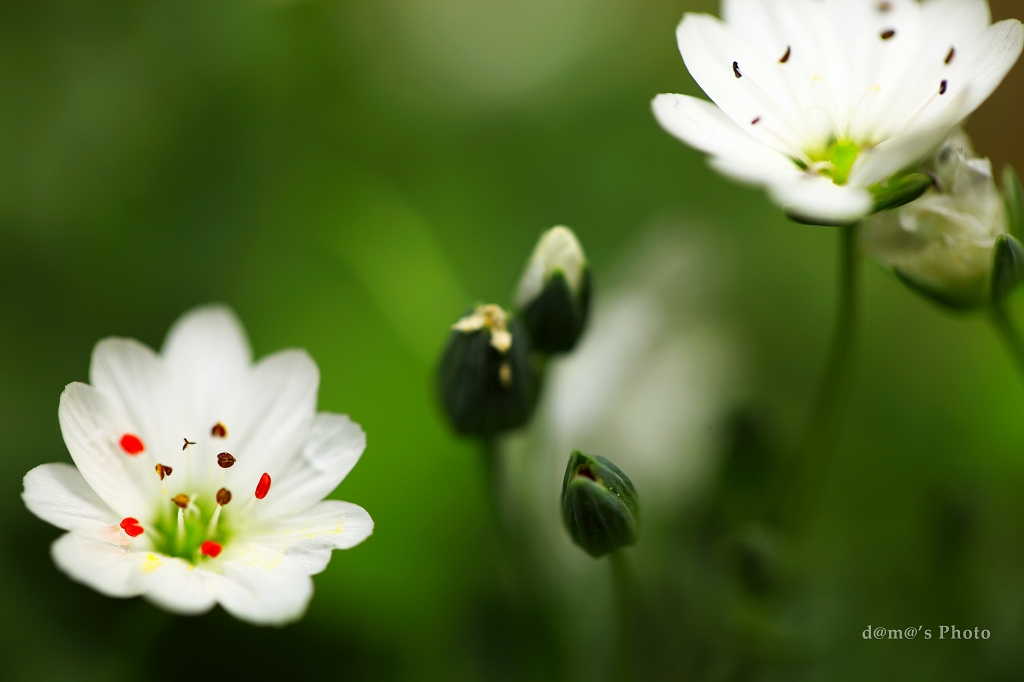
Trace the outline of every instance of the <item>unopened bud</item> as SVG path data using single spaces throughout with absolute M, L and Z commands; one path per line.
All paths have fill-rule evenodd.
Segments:
M 520 281 L 516 298 L 516 303 L 537 350 L 547 353 L 559 353 L 571 351 L 582 334 L 589 312 L 591 293 L 590 271 L 582 248 L 574 233 L 566 227 L 554 227 L 543 234 L 535 248 Z
M 596 559 L 616 550 L 637 543 L 640 530 L 640 509 L 636 489 L 626 474 L 610 461 L 602 457 L 590 457 L 576 450 L 570 458 L 563 483 L 562 496 L 562 509 L 564 522 L 575 543 Z
M 1011 293 L 1016 289 L 1024 278 L 1024 247 L 1018 239 L 1008 233 L 999 237 L 996 243 L 993 259 L 991 292 L 993 303 L 998 305 Z
M 511 317 L 498 305 L 481 305 L 455 324 L 440 366 L 439 383 L 442 405 L 454 429 L 462 434 L 488 438 L 523 425 L 528 421 L 534 407 L 537 390 L 535 373 L 530 363 L 530 340 L 519 320 Z

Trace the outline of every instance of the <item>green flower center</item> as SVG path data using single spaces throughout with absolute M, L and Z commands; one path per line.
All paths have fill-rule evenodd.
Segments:
M 820 169 L 820 173 L 831 178 L 836 185 L 843 185 L 847 183 L 854 164 L 863 148 L 852 140 L 840 139 L 832 142 L 823 153 L 809 155 L 812 161 L 825 163 L 824 167 Z
M 170 509 L 162 509 L 152 528 L 152 540 L 155 551 L 165 555 L 180 558 L 194 564 L 216 557 L 230 538 L 231 529 L 224 515 L 224 510 L 212 500 L 202 500 L 189 501 L 184 509 L 179 508 L 174 501 L 164 502 Z

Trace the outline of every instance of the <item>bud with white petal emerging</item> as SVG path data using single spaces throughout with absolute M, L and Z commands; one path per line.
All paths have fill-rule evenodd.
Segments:
M 936 185 L 917 200 L 895 211 L 882 212 L 865 224 L 864 242 L 869 252 L 893 269 L 899 278 L 919 292 L 948 307 L 964 310 L 978 308 L 988 304 L 992 296 L 993 267 L 997 241 L 1008 229 L 1006 204 L 995 183 L 990 160 L 974 156 L 969 138 L 962 132 L 957 132 L 938 149 L 927 168 Z
M 530 339 L 521 322 L 498 305 L 479 305 L 452 327 L 452 333 L 440 366 L 439 385 L 441 400 L 446 414 L 455 430 L 465 435 L 489 438 L 522 425 L 528 421 L 536 401 L 537 381 L 531 362 Z
M 562 510 L 564 523 L 575 543 L 593 557 L 598 558 L 622 548 L 637 543 L 640 530 L 640 509 L 636 489 L 626 474 L 604 457 L 591 457 L 575 450 L 570 458 L 563 482 L 562 497 Z
M 560 353 L 572 350 L 582 334 L 589 312 L 591 293 L 590 271 L 582 248 L 574 233 L 569 228 L 558 226 L 545 232 L 537 244 L 519 284 L 516 303 L 537 350 L 547 353 Z

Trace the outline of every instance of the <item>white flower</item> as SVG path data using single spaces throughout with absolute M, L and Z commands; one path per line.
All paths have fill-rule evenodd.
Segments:
M 165 609 L 182 614 L 199 614 L 219 603 L 236 618 L 256 624 L 282 624 L 301 618 L 314 591 L 311 576 L 326 569 L 332 550 L 351 548 L 372 534 L 373 522 L 364 509 L 343 501 L 323 501 L 355 465 L 365 448 L 365 433 L 346 416 L 316 412 L 319 371 L 313 360 L 303 351 L 285 350 L 254 363 L 243 329 L 229 309 L 208 306 L 186 314 L 170 331 L 160 355 L 135 340 L 112 338 L 99 342 L 93 352 L 89 384 L 71 383 L 60 397 L 59 418 L 63 437 L 76 466 L 46 463 L 25 475 L 23 499 L 33 514 L 69 532 L 54 541 L 51 552 L 56 564 L 72 578 L 114 598 L 141 595 Z
M 572 296 L 579 296 L 587 263 L 582 247 L 573 231 L 563 226 L 557 226 L 545 232 L 537 244 L 532 254 L 518 286 L 516 304 L 521 309 L 527 308 L 542 292 L 545 286 L 554 274 L 560 273 L 564 276 Z
M 872 211 L 871 187 L 925 159 L 963 118 L 976 109 L 995 89 L 1019 57 L 1024 41 L 1024 27 L 1015 19 L 992 24 L 987 0 L 723 0 L 723 21 L 706 14 L 687 14 L 677 30 L 678 45 L 689 72 L 714 103 L 684 95 L 659 95 L 653 102 L 654 115 L 668 132 L 712 157 L 711 166 L 731 178 L 769 188 L 770 195 L 791 215 L 813 223 L 838 224 L 856 221 Z
M 1007 231 L 1008 223 L 1004 200 L 994 181 L 991 163 L 987 158 L 974 158 L 969 138 L 958 131 L 937 152 L 930 168 L 939 185 L 919 199 L 896 211 L 883 212 L 870 219 L 865 227 L 864 242 L 868 250 L 920 290 L 953 307 L 968 308 L 986 304 L 989 298 L 995 244 L 999 236 Z

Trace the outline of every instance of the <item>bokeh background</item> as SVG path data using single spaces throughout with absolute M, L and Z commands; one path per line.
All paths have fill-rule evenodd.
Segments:
M 592 626 L 587 600 L 606 601 L 600 565 L 590 566 L 592 591 L 560 599 L 557 576 L 548 579 L 561 634 L 549 644 L 521 641 L 505 612 L 478 450 L 449 432 L 436 406 L 432 379 L 448 326 L 478 298 L 506 302 L 539 232 L 558 223 L 574 227 L 589 253 L 601 302 L 641 267 L 628 262 L 657 233 L 683 250 L 685 302 L 669 297 L 664 315 L 723 331 L 684 351 L 729 358 L 729 372 L 681 375 L 691 396 L 714 387 L 715 413 L 687 408 L 706 448 L 728 448 L 731 410 L 750 409 L 781 444 L 794 442 L 823 363 L 833 318 L 835 231 L 789 223 L 757 192 L 734 186 L 709 171 L 700 155 L 670 139 L 653 121 L 648 103 L 656 92 L 698 92 L 676 52 L 673 30 L 684 10 L 716 10 L 714 3 L 677 0 L 183 0 L 173 3 L 4 0 L 0 7 L 0 678 L 6 680 L 166 680 L 281 676 L 346 680 L 601 679 L 604 650 Z M 650 494 L 664 514 L 633 552 L 660 636 L 645 679 L 1020 680 L 1024 666 L 1024 383 L 983 317 L 950 315 L 914 295 L 880 267 L 867 263 L 857 377 L 834 468 L 822 489 L 796 587 L 777 590 L 724 559 L 703 562 L 694 528 L 715 502 L 714 456 L 704 477 Z M 217 611 L 191 620 L 164 615 L 140 600 L 112 601 L 66 579 L 49 561 L 48 545 L 60 532 L 29 514 L 20 499 L 22 475 L 38 463 L 70 460 L 59 434 L 56 403 L 65 383 L 86 379 L 91 348 L 104 335 L 133 336 L 155 347 L 182 311 L 209 300 L 230 303 L 246 323 L 257 355 L 292 346 L 307 347 L 322 369 L 321 409 L 350 413 L 369 433 L 369 450 L 334 496 L 362 504 L 376 520 L 376 532 L 363 546 L 335 554 L 305 620 L 282 630 L 250 628 Z M 1024 171 L 1024 67 L 1019 67 L 969 124 L 980 152 Z M 864 641 L 866 626 L 984 628 L 989 641 Z M 567 537 L 523 520 L 524 532 L 570 548 Z M 1024 1 L 995 0 L 995 17 L 1024 16 Z M 529 468 L 530 436 L 518 440 L 519 465 Z M 539 484 L 536 509 L 556 509 Z

